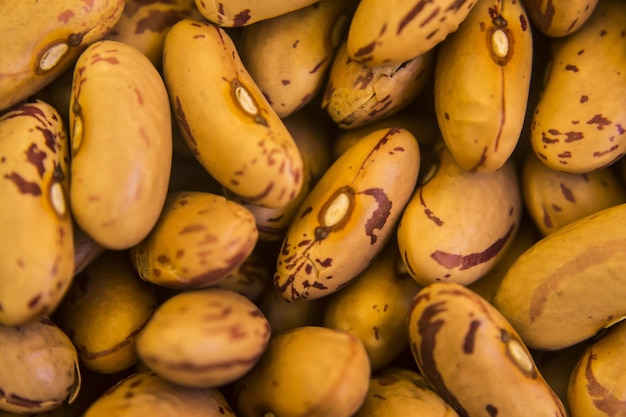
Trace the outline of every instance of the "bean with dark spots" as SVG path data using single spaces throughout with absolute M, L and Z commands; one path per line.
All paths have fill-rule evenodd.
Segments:
M 451 282 L 439 282 L 423 287 L 415 297 L 425 296 L 422 302 L 414 303 L 409 314 L 408 325 L 411 350 L 419 371 L 433 388 L 462 416 L 482 415 L 490 409 L 498 415 L 525 416 L 529 413 L 546 417 L 565 416 L 562 403 L 539 373 L 530 353 L 506 318 L 488 301 L 466 286 Z M 514 384 L 518 388 L 513 392 L 507 392 L 504 384 Z M 477 374 L 481 374 L 481 384 L 472 384 Z
M 179 293 L 159 306 L 156 313 L 139 334 L 137 341 L 137 350 L 141 358 L 153 369 L 168 380 L 199 388 L 204 388 L 222 385 L 237 379 L 250 370 L 259 360 L 270 338 L 271 330 L 263 313 L 250 314 L 259 309 L 248 298 L 228 289 L 210 288 L 196 291 Z M 198 357 L 190 347 L 189 340 L 195 340 L 194 344 L 203 344 L 211 347 L 213 353 L 210 358 Z M 190 306 L 183 318 L 180 312 L 180 306 Z M 172 332 L 176 333 L 174 337 L 163 337 Z
M 4 177 L 14 183 L 14 184 L 18 189 L 20 193 L 25 194 L 29 194 L 36 197 L 41 195 L 42 193 L 40 186 L 35 182 L 28 181 L 14 171 L 9 174 L 5 174 Z
M 396 191 L 382 186 L 376 181 L 376 187 L 367 187 L 368 178 L 379 178 L 375 173 L 384 166 L 395 163 L 407 164 L 407 168 L 414 169 L 415 144 L 406 130 L 384 128 L 366 135 L 359 145 L 350 149 L 330 167 L 305 199 L 283 241 L 282 249 L 276 262 L 277 268 L 273 281 L 281 297 L 289 301 L 294 301 L 293 296 L 314 299 L 336 291 L 354 278 L 366 267 L 370 255 L 360 255 L 361 260 L 354 262 L 354 257 L 339 248 L 342 243 L 342 236 L 349 236 L 361 248 L 363 253 L 377 254 L 382 248 L 403 204 L 399 202 L 396 192 L 402 195 L 400 202 L 407 198 L 412 181 L 408 184 L 397 184 L 400 188 Z M 335 281 L 332 287 L 324 284 L 331 277 Z M 292 240 L 308 243 L 293 247 Z M 355 160 L 349 158 L 353 151 Z M 303 215 L 314 212 L 316 216 Z M 342 265 L 337 271 L 337 265 Z

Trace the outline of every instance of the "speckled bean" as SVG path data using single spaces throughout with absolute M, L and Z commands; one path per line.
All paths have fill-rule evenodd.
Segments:
M 460 166 L 467 170 L 485 172 L 495 171 L 509 160 L 518 143 L 524 123 L 529 97 L 533 55 L 533 41 L 531 28 L 525 10 L 518 0 L 479 0 L 455 32 L 451 34 L 439 45 L 434 80 L 434 92 L 436 117 L 444 140 Z
M 461 284 L 449 282 L 438 282 L 425 287 L 416 295 L 408 317 L 408 328 L 411 349 L 420 372 L 438 394 L 462 416 L 495 416 L 524 417 L 530 416 L 565 417 L 566 413 L 562 403 L 540 373 L 528 349 L 514 328 L 498 310 L 475 293 Z
M 75 66 L 69 117 L 72 156 L 70 197 L 72 214 L 81 228 L 98 243 L 108 249 L 126 249 L 138 243 L 148 234 L 156 222 L 165 200 L 170 175 L 172 152 L 172 138 L 171 117 L 167 92 L 161 76 L 149 60 L 135 48 L 118 41 L 102 40 L 91 44 L 80 56 Z
M 596 7 L 598 0 L 522 0 L 532 22 L 539 31 L 548 36 L 553 37 L 561 37 L 566 36 L 575 32 L 585 24 Z
M 355 60 L 371 66 L 386 65 L 397 65 L 430 51 L 450 34 L 455 31 L 477 2 L 473 0 L 438 0 L 422 1 L 386 0 L 361 0 L 352 19 L 347 36 L 348 55 Z
M 239 266 L 243 263 L 253 250 L 258 238 L 258 233 L 252 214 L 244 207 L 219 195 L 203 192 L 188 192 L 180 191 L 169 195 L 159 218 L 149 235 L 130 251 L 133 264 L 143 279 L 154 284 L 177 289 L 192 289 L 205 287 L 215 284 L 224 279 Z
M 295 112 L 310 102 L 322 87 L 336 50 L 340 43 L 353 12 L 354 0 L 323 0 L 299 10 L 245 27 L 242 31 L 238 46 L 244 64 L 278 115 L 283 118 Z
M 532 149 L 546 165 L 555 170 L 573 173 L 585 173 L 608 166 L 624 156 L 626 147 L 626 112 L 622 111 L 626 89 L 626 3 L 620 0 L 604 0 L 599 2 L 591 16 L 584 26 L 569 36 L 552 41 L 551 60 L 546 72 L 546 79 L 542 93 L 532 115 L 530 138 Z
M 267 207 L 284 207 L 298 195 L 303 183 L 303 162 L 297 146 L 286 127 L 270 105 L 242 63 L 234 43 L 225 30 L 213 24 L 185 19 L 175 24 L 169 31 L 165 41 L 163 71 L 173 110 L 180 130 L 196 158 L 217 181 L 246 202 Z
M 409 131 L 398 128 L 378 130 L 367 135 L 334 162 L 302 203 L 287 232 L 278 256 L 274 284 L 281 297 L 288 301 L 318 298 L 334 292 L 343 287 L 362 271 L 382 249 L 394 230 L 396 223 L 411 195 L 416 182 L 420 163 L 419 143 Z
M 66 70 L 71 68 L 77 57 L 86 46 L 102 38 L 120 18 L 124 7 L 124 0 L 103 0 L 87 2 L 83 0 L 51 0 L 43 2 L 38 0 L 3 1 L 0 16 L 0 39 L 11 39 L 3 47 L 3 57 L 0 63 L 0 110 L 3 110 L 27 98 L 52 81 Z
M 466 285 L 476 281 L 486 274 L 505 253 L 519 227 L 522 211 L 521 193 L 515 168 L 509 160 L 501 169 L 487 173 L 470 172 L 459 166 L 449 149 L 440 142 L 436 149 L 436 160 L 432 176 L 426 175 L 422 183 L 416 190 L 402 214 L 397 230 L 398 246 L 408 271 L 418 283 L 425 285 L 440 281 L 460 283 Z
M 184 386 L 202 388 L 223 386 L 240 378 L 254 367 L 260 359 L 265 350 L 271 334 L 271 329 L 267 320 L 255 304 L 244 296 L 229 290 L 209 288 L 179 293 L 169 298 L 160 305 L 137 337 L 136 346 L 139 357 L 148 367 L 167 380 Z
M 531 153 L 527 155 L 522 168 L 521 183 L 525 206 L 538 229 L 545 236 L 574 221 L 604 209 L 626 202 L 626 189 L 612 169 L 606 168 L 583 174 L 579 174 L 556 171 L 543 164 L 535 154 Z
M 15 106 L 0 117 L 0 200 L 2 204 L 0 211 L 0 228 L 3 240 L 2 259 L 0 265 L 0 305 L 0 323 L 18 325 L 37 319 L 54 310 L 69 287 L 74 269 L 74 254 L 73 227 L 69 204 L 69 143 L 63 123 L 57 111 L 45 102 L 38 101 Z
M 331 118 L 340 128 L 351 129 L 368 124 L 394 114 L 401 110 L 414 100 L 428 84 L 435 63 L 434 54 L 430 51 L 398 64 L 383 64 L 375 66 L 368 66 L 354 60 L 348 56 L 347 43 L 343 41 L 335 54 L 323 94 L 321 106 L 325 108 Z
M 361 342 L 357 337 L 344 331 L 317 326 L 303 326 L 275 335 L 271 340 L 262 358 L 254 369 L 235 383 L 233 397 L 233 403 L 241 417 L 297 416 L 318 417 L 350 417 L 356 412 L 365 399 L 370 379 L 370 366 L 366 351 Z

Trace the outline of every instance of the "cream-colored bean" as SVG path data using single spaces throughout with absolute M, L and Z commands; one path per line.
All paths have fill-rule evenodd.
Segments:
M 522 212 L 521 194 L 515 169 L 510 160 L 501 169 L 487 173 L 471 172 L 462 168 L 455 160 L 450 150 L 440 142 L 435 153 L 434 174 L 429 178 L 425 172 L 424 183 L 417 188 L 402 214 L 397 231 L 398 245 L 408 271 L 419 284 L 424 285 L 439 281 L 460 283 L 466 285 L 483 277 L 504 254 L 518 230 Z
M 303 177 L 303 161 L 296 144 L 288 131 L 241 62 L 234 43 L 225 30 L 213 24 L 185 19 L 175 24 L 169 31 L 165 41 L 163 71 L 176 121 L 188 145 L 198 160 L 217 181 L 247 203 L 270 207 L 284 207 L 296 197 L 302 187 Z
M 70 197 L 72 214 L 81 228 L 100 245 L 108 249 L 127 249 L 145 238 L 156 222 L 164 203 L 169 182 L 172 154 L 171 116 L 167 92 L 161 76 L 149 60 L 135 48 L 118 41 L 102 40 L 91 45 L 82 53 L 75 66 L 72 88 L 70 119 L 71 152 L 72 156 Z
M 169 194 L 158 220 L 148 236 L 130 250 L 132 262 L 142 279 L 151 283 L 175 289 L 195 289 L 209 286 L 217 283 L 224 279 L 244 262 L 251 253 L 257 243 L 258 233 L 252 214 L 243 206 L 222 196 L 204 192 L 188 192 L 180 191 Z
M 299 416 L 320 417 L 350 417 L 356 412 L 365 399 L 370 379 L 370 366 L 366 351 L 361 342 L 357 337 L 344 331 L 317 326 L 302 326 L 276 335 L 272 338 L 262 359 L 252 371 L 236 382 L 233 395 L 233 403 L 241 417 Z
M 200 388 L 219 387 L 235 381 L 247 373 L 257 364 L 265 350 L 271 334 L 271 329 L 267 320 L 255 304 L 244 296 L 229 290 L 214 288 L 209 288 L 179 293 L 169 298 L 160 305 L 137 337 L 136 346 L 139 357 L 148 367 L 165 379 L 179 385 Z
M 540 240 L 518 258 L 508 270 L 494 297 L 494 304 L 513 325 L 529 347 L 545 350 L 556 350 L 571 346 L 593 336 L 604 327 L 626 316 L 626 307 L 622 301 L 626 290 L 626 202 L 587 216 L 561 228 Z

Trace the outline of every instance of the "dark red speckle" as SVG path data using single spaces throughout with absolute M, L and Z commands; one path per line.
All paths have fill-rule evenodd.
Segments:
M 29 299 L 28 306 L 31 310 L 32 309 L 36 307 L 39 303 L 41 301 L 42 295 L 43 294 L 39 293 L 30 300 Z
M 240 27 L 245 25 L 250 19 L 250 9 L 246 9 L 234 16 L 233 23 L 234 27 Z
M 40 196 L 42 193 L 41 189 L 38 184 L 26 180 L 17 173 L 12 171 L 10 174 L 5 174 L 3 177 L 11 181 L 18 187 L 19 191 L 23 194 L 30 194 L 34 196 Z
M 582 140 L 584 137 L 583 132 L 570 131 L 565 133 L 566 137 L 567 138 L 563 141 L 567 143 L 575 141 Z
M 62 12 L 57 16 L 57 20 L 62 23 L 67 24 L 72 17 L 74 16 L 74 12 L 71 10 L 66 10 Z
M 466 354 L 472 354 L 474 350 L 475 339 L 477 330 L 481 324 L 480 320 L 471 320 L 469 328 L 465 336 L 463 346 L 463 352 Z
M 382 188 L 376 188 L 364 190 L 363 194 L 373 196 L 377 203 L 377 209 L 373 212 L 371 217 L 366 222 L 365 227 L 366 235 L 370 236 L 370 244 L 376 244 L 378 237 L 374 233 L 375 229 L 382 230 L 390 214 L 392 206 L 392 203 Z
M 102 57 L 100 54 L 96 53 L 93 57 L 91 63 L 92 65 L 98 62 L 106 62 L 113 65 L 119 64 L 119 60 L 115 57 Z
M 520 15 L 520 22 L 522 30 L 525 31 L 527 30 L 528 23 L 524 15 Z
M 424 212 L 426 216 L 438 226 L 442 226 L 444 223 L 441 219 L 434 215 L 434 213 L 427 207 L 425 202 L 423 198 L 423 191 L 421 188 L 419 196 L 420 200 L 420 204 L 424 207 Z
M 483 263 L 487 262 L 497 255 L 502 249 L 514 231 L 514 226 L 512 225 L 504 236 L 498 239 L 484 251 L 465 255 L 453 254 L 437 250 L 431 254 L 431 257 L 440 265 L 448 269 L 459 267 L 460 270 L 466 270 Z
M 34 166 L 35 166 L 37 170 L 41 179 L 45 172 L 44 162 L 47 155 L 44 151 L 39 150 L 36 144 L 32 143 L 27 150 L 26 153 L 28 161 Z
M 561 183 L 560 182 L 560 187 L 563 195 L 565 199 L 573 203 L 577 202 L 576 201 L 576 200 L 573 193 L 571 189 L 568 188 L 565 184 Z
M 612 122 L 605 117 L 601 114 L 595 114 L 593 118 L 587 121 L 587 124 L 596 124 L 598 130 L 602 130 L 607 126 L 609 126 Z
M 419 346 L 415 345 L 411 346 L 414 358 L 420 362 L 420 369 L 428 381 L 442 397 L 446 401 L 462 415 L 467 415 L 459 400 L 454 395 L 447 387 L 443 378 L 437 367 L 437 361 L 435 358 L 435 350 L 437 343 L 437 335 L 445 323 L 444 319 L 436 317 L 442 312 L 446 312 L 445 302 L 441 302 L 433 303 L 425 307 L 418 319 L 417 330 L 421 340 Z
M 371 42 L 371 43 L 359 49 L 354 53 L 355 57 L 359 57 L 371 54 L 374 49 L 376 44 L 375 42 Z

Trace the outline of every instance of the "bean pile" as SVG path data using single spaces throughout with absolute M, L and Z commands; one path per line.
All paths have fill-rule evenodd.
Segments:
M 0 228 L 4 237 L 0 259 L 0 416 L 236 416 L 245 417 L 486 416 L 626 416 L 626 124 L 626 3 L 622 0 L 435 0 L 294 0 L 209 2 L 204 0 L 0 0 L 0 33 L 5 40 L 0 61 Z

